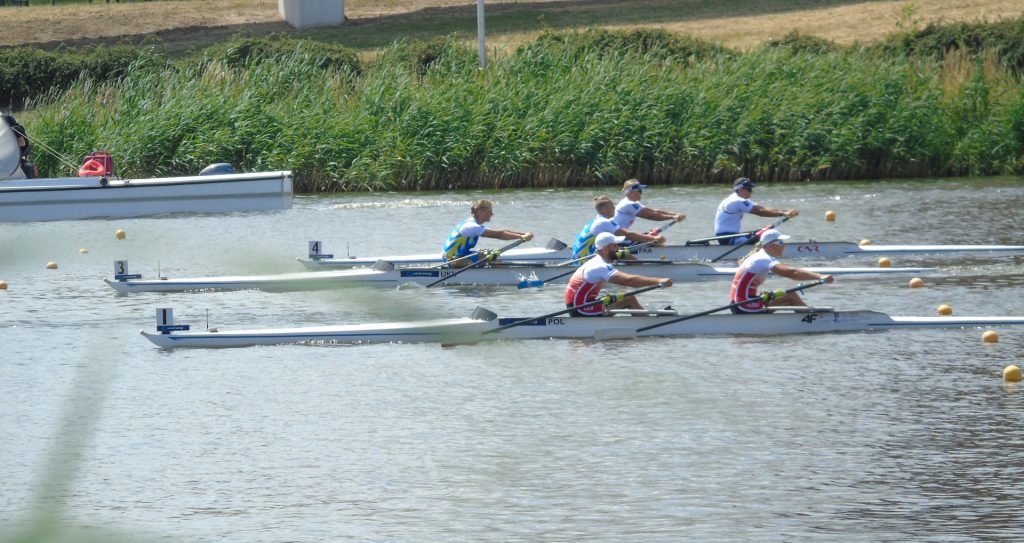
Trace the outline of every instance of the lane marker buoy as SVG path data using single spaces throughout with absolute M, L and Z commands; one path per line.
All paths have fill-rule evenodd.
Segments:
M 1020 382 L 1022 378 L 1021 368 L 1016 365 L 1010 365 L 1003 369 L 1003 377 L 1004 381 L 1011 382 Z
M 909 284 L 910 288 L 921 288 L 924 286 L 924 282 L 921 278 L 917 278 L 915 277 L 910 280 Z
M 57 269 L 58 267 L 57 263 L 53 261 L 51 261 L 46 264 L 46 268 L 49 269 Z
M 952 315 L 953 312 L 952 307 L 946 304 L 941 304 L 937 309 L 938 314 L 945 316 Z
M 982 342 L 987 343 L 998 343 L 999 337 L 996 332 L 991 330 L 987 330 L 981 335 Z
M 890 259 L 886 257 L 882 257 L 878 259 L 878 267 L 883 268 L 887 268 L 891 267 L 892 263 Z
M 80 248 L 79 250 L 80 254 L 85 254 L 89 253 L 89 249 L 85 248 Z
M 859 243 L 858 245 L 864 247 L 862 246 L 867 246 L 872 244 L 872 241 L 869 239 L 862 239 Z
M 836 212 L 830 210 L 825 212 L 825 220 L 829 222 L 834 222 L 836 219 Z
M 123 229 L 120 229 L 116 230 L 115 235 L 116 239 L 121 240 L 125 239 L 126 237 L 126 233 Z
M 6 290 L 8 287 L 8 285 L 6 281 L 0 280 L 0 290 Z

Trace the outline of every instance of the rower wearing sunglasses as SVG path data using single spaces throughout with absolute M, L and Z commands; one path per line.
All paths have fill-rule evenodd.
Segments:
M 783 254 L 784 240 L 789 238 L 773 228 L 763 232 L 753 251 L 742 259 L 733 279 L 729 302 L 735 303 L 760 296 L 758 289 L 770 273 L 798 281 L 809 280 L 824 280 L 828 283 L 835 281 L 831 275 L 824 275 L 800 268 L 790 267 L 776 260 Z M 789 292 L 783 296 L 767 301 L 759 300 L 730 308 L 734 314 L 747 314 L 766 313 L 771 306 L 807 306 L 797 292 Z
M 640 202 L 643 190 L 647 188 L 647 185 L 642 184 L 636 179 L 631 179 L 624 182 L 623 187 L 624 197 L 615 207 L 615 214 L 613 220 L 621 229 L 630 229 L 637 217 L 654 221 L 662 221 L 673 220 L 677 222 L 683 221 L 687 216 L 683 213 L 675 213 L 646 206 Z
M 741 177 L 734 182 L 734 192 L 721 202 L 717 210 L 715 220 L 715 236 L 728 236 L 741 233 L 741 222 L 744 214 L 749 213 L 763 217 L 794 217 L 799 215 L 799 211 L 794 209 L 781 210 L 762 206 L 752 201 L 752 193 L 757 184 L 750 179 Z M 728 237 L 717 241 L 722 245 L 733 245 L 752 244 L 757 241 L 757 236 L 745 236 Z

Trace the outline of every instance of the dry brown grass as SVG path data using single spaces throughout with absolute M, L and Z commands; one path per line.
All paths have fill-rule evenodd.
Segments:
M 2 9 L 4 31 L 0 35 L 0 45 L 43 44 L 77 40 L 104 40 L 157 33 L 166 41 L 201 42 L 214 40 L 246 29 L 255 35 L 285 31 L 290 28 L 278 18 L 277 0 L 178 0 L 141 3 L 87 4 Z M 737 16 L 721 13 L 703 19 L 653 20 L 648 23 L 623 25 L 619 28 L 663 28 L 673 32 L 686 33 L 737 48 L 749 48 L 794 30 L 843 43 L 874 41 L 897 29 L 897 23 L 905 6 L 916 6 L 914 19 L 922 24 L 936 20 L 992 20 L 1024 16 L 1024 3 L 1019 0 L 915 0 L 907 1 L 872 1 L 817 7 L 813 3 L 795 2 L 809 7 L 789 11 Z M 346 15 L 364 25 L 373 25 L 375 16 L 392 18 L 408 14 L 410 24 L 414 25 L 417 13 L 424 9 L 457 7 L 472 8 L 474 0 L 346 0 Z M 572 0 L 487 0 L 488 10 L 528 9 L 515 4 L 532 4 L 527 8 L 540 14 L 549 6 L 565 11 L 574 9 Z M 492 45 L 514 46 L 539 34 L 538 24 L 495 37 Z M 616 5 L 631 4 L 622 0 L 584 0 L 579 3 L 590 7 L 602 4 Z M 679 0 L 681 13 L 697 0 Z M 636 0 L 637 9 L 643 9 L 644 0 Z M 594 25 L 612 28 L 617 25 Z

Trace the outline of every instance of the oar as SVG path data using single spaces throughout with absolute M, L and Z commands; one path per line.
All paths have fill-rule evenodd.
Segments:
M 438 284 L 446 281 L 468 270 L 497 259 L 500 254 L 517 246 L 528 240 L 521 238 L 495 251 L 489 253 L 470 265 L 459 269 L 455 272 L 443 277 L 425 286 L 429 288 Z
M 531 282 L 529 281 L 521 281 L 517 287 L 521 289 L 526 288 L 540 287 L 547 283 L 554 281 L 574 273 L 579 268 L 572 268 L 572 269 L 540 281 Z M 650 241 L 635 245 L 623 247 L 618 254 L 619 258 L 630 254 L 630 249 L 637 249 L 658 243 L 655 241 Z M 587 260 L 595 256 L 598 252 L 592 252 L 591 254 L 558 264 L 552 267 L 561 267 L 570 264 Z M 666 228 L 673 223 L 671 223 L 664 228 Z
M 684 321 L 737 307 L 741 305 L 758 301 L 762 301 L 767 302 L 781 297 L 789 293 L 801 291 L 805 289 L 820 285 L 826 282 L 823 278 L 806 284 L 801 284 L 795 287 L 785 290 L 767 291 L 758 296 L 753 297 L 745 300 L 709 310 L 687 315 L 644 327 L 636 329 L 637 333 Z
M 790 219 L 790 217 L 784 217 L 776 222 L 768 226 L 752 233 L 752 234 L 756 234 L 765 230 L 771 229 L 775 229 L 782 224 Z M 710 261 L 712 263 L 716 262 L 726 257 L 745 245 L 746 244 L 734 245 L 736 246 L 715 258 Z
M 540 316 L 523 319 L 483 332 L 486 335 L 539 320 L 548 318 L 568 313 L 580 309 L 600 304 L 610 305 L 632 295 L 635 295 L 656 289 L 664 288 L 664 283 L 640 288 L 622 293 L 610 294 L 603 296 L 592 301 Z
M 672 220 L 662 226 L 651 230 L 646 234 L 648 235 L 655 236 L 659 235 L 666 230 L 678 222 L 677 220 Z

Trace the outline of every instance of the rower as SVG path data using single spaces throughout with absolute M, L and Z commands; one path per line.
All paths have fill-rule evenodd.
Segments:
M 668 287 L 672 285 L 671 278 L 660 278 L 629 274 L 616 270 L 610 263 L 621 244 L 627 239 L 622 236 L 616 236 L 608 232 L 602 232 L 595 237 L 594 245 L 597 254 L 576 270 L 570 279 L 564 295 L 566 307 L 574 307 L 598 299 L 602 294 L 602 288 L 606 281 L 625 286 L 638 287 L 661 285 Z M 575 310 L 570 314 L 574 316 L 603 316 L 605 309 L 644 309 L 632 294 L 606 307 L 602 303 Z
M 730 297 L 732 303 L 743 301 L 759 296 L 758 288 L 768 276 L 769 272 L 795 280 L 823 280 L 827 283 L 832 283 L 835 279 L 830 275 L 824 275 L 800 268 L 789 267 L 776 259 L 782 256 L 784 245 L 783 240 L 789 238 L 773 228 L 763 232 L 753 251 L 742 259 L 733 279 Z M 767 307 L 774 306 L 807 306 L 795 290 L 768 302 L 760 300 L 730 308 L 734 314 L 752 314 L 768 312 Z
M 794 217 L 799 215 L 799 211 L 794 209 L 783 210 L 765 207 L 751 201 L 752 191 L 757 184 L 749 178 L 741 177 L 734 182 L 734 191 L 719 204 L 715 219 L 715 236 L 726 236 L 737 234 L 741 231 L 741 222 L 744 214 L 749 213 L 764 217 Z M 756 243 L 757 235 L 753 236 L 739 236 L 726 238 L 717 240 L 722 245 L 739 245 Z
M 578 235 L 573 247 L 573 259 L 578 260 L 586 257 L 594 252 L 594 242 L 597 235 L 606 232 L 618 236 L 622 236 L 632 243 L 646 243 L 653 242 L 659 245 L 664 245 L 665 237 L 660 235 L 656 236 L 633 232 L 619 226 L 613 219 L 615 212 L 615 206 L 611 199 L 605 196 L 594 197 L 594 207 L 598 214 L 587 224 L 583 228 Z M 626 255 L 625 259 L 636 259 L 632 255 Z
M 646 206 L 640 202 L 643 190 L 647 188 L 647 185 L 642 184 L 636 179 L 629 179 L 623 183 L 624 198 L 616 206 L 613 221 L 622 228 L 627 229 L 631 227 L 637 217 L 655 221 L 673 220 L 677 222 L 683 221 L 687 216 L 683 213 L 674 213 Z
M 442 260 L 449 263 L 453 267 L 460 268 L 468 266 L 476 262 L 482 257 L 486 257 L 485 251 L 472 252 L 480 236 L 485 237 L 506 240 L 522 239 L 527 242 L 533 238 L 533 232 L 522 232 L 506 229 L 489 229 L 482 225 L 493 218 L 493 205 L 491 201 L 482 199 L 472 203 L 471 210 L 471 217 L 464 220 L 457 225 L 449 235 L 442 249 Z

